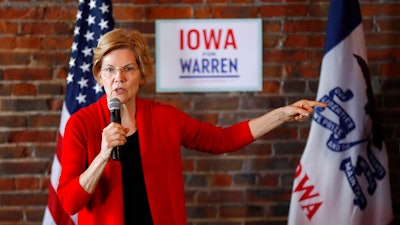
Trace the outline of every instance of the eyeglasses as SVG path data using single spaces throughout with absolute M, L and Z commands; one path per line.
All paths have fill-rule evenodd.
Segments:
M 108 66 L 103 68 L 101 68 L 102 73 L 107 77 L 110 78 L 116 75 L 118 70 L 119 71 L 123 74 L 126 75 L 131 75 L 137 70 L 139 70 L 139 68 L 137 68 L 130 64 L 131 65 L 127 65 L 121 68 L 116 68 L 112 66 Z

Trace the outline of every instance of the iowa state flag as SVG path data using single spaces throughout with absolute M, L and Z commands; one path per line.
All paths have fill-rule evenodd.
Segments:
M 358 0 L 331 0 L 329 13 L 325 47 L 317 96 L 318 100 L 327 103 L 327 108 L 315 108 L 307 143 L 305 149 L 295 173 L 289 216 L 288 225 L 387 225 L 392 222 L 393 216 L 389 181 L 388 162 L 386 150 L 383 140 L 383 135 L 377 120 L 376 109 L 367 62 L 361 14 Z

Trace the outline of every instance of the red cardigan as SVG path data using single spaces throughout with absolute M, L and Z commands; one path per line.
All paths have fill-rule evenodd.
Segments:
M 237 151 L 254 140 L 249 128 L 248 121 L 242 122 L 227 128 L 222 128 L 191 118 L 186 114 L 170 106 L 136 97 L 137 108 L 136 116 L 143 170 L 150 207 L 153 219 L 154 225 L 186 225 L 186 217 L 184 191 L 184 184 L 181 159 L 181 145 L 187 148 L 216 154 Z M 79 185 L 79 177 L 100 151 L 102 131 L 110 122 L 110 115 L 105 95 L 99 101 L 71 115 L 66 126 L 63 142 L 61 161 L 62 170 L 58 188 L 58 194 L 65 210 L 70 214 L 78 213 L 78 224 L 92 225 L 119 225 L 124 224 L 121 168 L 120 162 L 110 159 L 93 194 L 88 193 Z

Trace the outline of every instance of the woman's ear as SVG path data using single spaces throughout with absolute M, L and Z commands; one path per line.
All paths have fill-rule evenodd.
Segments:
M 142 86 L 145 84 L 145 81 L 142 77 L 139 82 L 139 85 Z
M 104 86 L 100 73 L 96 75 L 94 75 L 95 79 L 97 82 L 99 86 Z
M 140 77 L 139 86 L 143 86 L 146 82 L 146 81 L 143 75 L 141 73 Z

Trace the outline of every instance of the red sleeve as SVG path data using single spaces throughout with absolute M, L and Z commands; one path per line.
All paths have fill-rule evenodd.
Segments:
M 179 121 L 184 121 L 182 125 L 182 130 L 183 138 L 182 145 L 189 148 L 216 154 L 231 152 L 239 150 L 254 141 L 254 138 L 251 133 L 249 125 L 249 121 L 244 121 L 233 125 L 228 127 L 221 127 L 202 121 L 197 120 L 189 117 L 190 116 L 179 116 Z
M 70 118 L 66 126 L 63 140 L 61 158 L 61 173 L 58 188 L 58 194 L 62 205 L 65 211 L 71 215 L 76 213 L 85 207 L 92 196 L 84 190 L 79 183 L 79 177 L 85 170 L 87 166 L 87 147 L 86 140 L 84 133 L 86 129 L 83 123 L 81 123 L 77 117 L 73 115 Z

